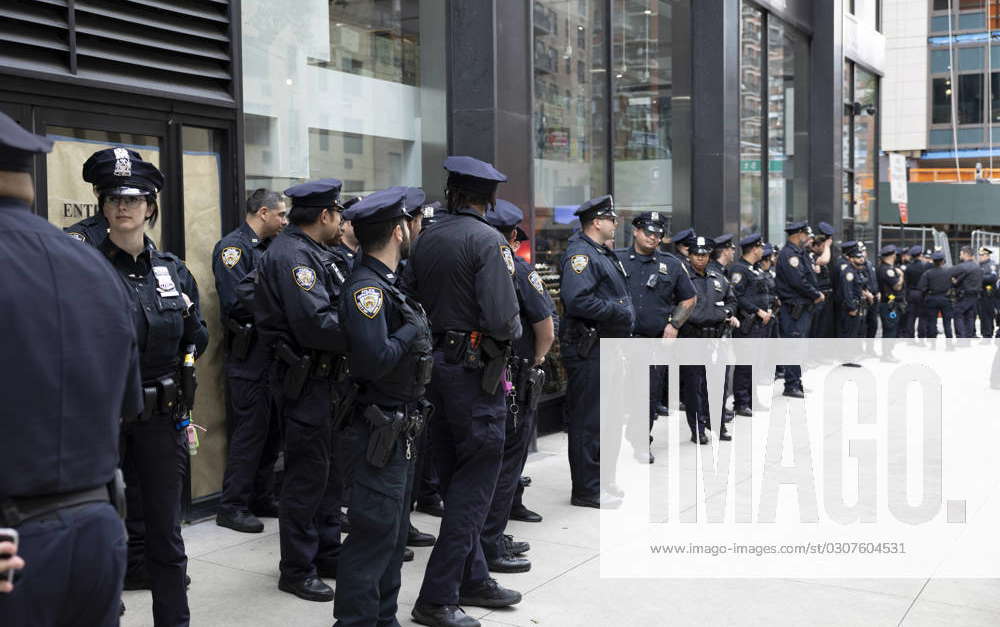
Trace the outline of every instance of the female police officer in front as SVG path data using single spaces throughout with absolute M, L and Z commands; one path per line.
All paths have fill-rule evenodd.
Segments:
M 122 147 L 98 151 L 84 165 L 84 179 L 95 185 L 102 210 L 109 223 L 108 237 L 97 247 L 118 272 L 132 298 L 132 309 L 139 349 L 145 409 L 139 417 L 124 416 L 121 446 L 127 486 L 126 493 L 130 511 L 140 510 L 145 528 L 145 565 L 152 589 L 154 622 L 158 627 L 190 624 L 185 582 L 187 561 L 180 529 L 180 508 L 187 456 L 185 415 L 192 402 L 192 390 L 183 384 L 182 370 L 185 354 L 201 355 L 208 343 L 208 334 L 198 306 L 197 284 L 181 260 L 172 254 L 157 250 L 144 233 L 146 223 L 154 224 L 158 213 L 156 195 L 164 180 L 158 169 Z M 142 526 L 129 525 L 131 536 Z

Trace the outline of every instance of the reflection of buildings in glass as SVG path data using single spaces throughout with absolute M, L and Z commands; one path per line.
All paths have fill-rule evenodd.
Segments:
M 419 33 L 415 2 L 381 2 L 374 0 L 356 0 L 352 2 L 330 2 L 330 52 L 328 61 L 315 61 L 316 65 L 330 69 L 416 86 L 419 81 Z

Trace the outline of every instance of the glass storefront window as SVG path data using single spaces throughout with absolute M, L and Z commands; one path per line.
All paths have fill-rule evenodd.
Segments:
M 671 88 L 672 84 L 671 41 L 672 8 L 666 0 L 633 0 L 624 4 L 624 11 L 614 13 L 613 46 L 615 62 L 614 99 L 613 103 L 614 133 L 613 173 L 616 204 L 623 214 L 622 227 L 627 241 L 631 236 L 631 216 L 634 212 L 655 211 L 664 213 L 669 221 L 672 205 Z
M 572 231 L 573 210 L 586 200 L 607 192 L 607 159 L 608 127 L 606 47 L 609 38 L 605 30 L 605 2 L 596 0 L 536 0 L 533 5 L 534 95 L 533 109 L 534 145 L 535 261 L 541 273 L 558 273 L 558 262 Z M 561 61 L 569 61 L 570 72 L 564 72 Z M 586 46 L 577 45 L 582 39 Z
M 314 64 L 325 68 L 410 85 L 419 85 L 419 35 L 416 2 L 387 2 L 379 0 L 356 0 L 352 2 L 330 2 L 329 39 L 330 48 L 327 60 L 317 60 Z
M 861 105 L 861 111 L 854 115 L 854 157 L 853 198 L 854 238 L 874 245 L 875 217 L 875 207 L 877 200 L 878 156 L 877 151 L 878 145 L 876 117 L 873 112 L 878 102 L 878 76 L 859 67 L 855 67 L 854 90 L 854 101 Z
M 745 3 L 742 8 L 740 55 L 740 225 L 741 235 L 762 231 L 763 209 L 762 172 L 763 128 L 762 74 L 763 70 L 763 17 L 761 11 Z

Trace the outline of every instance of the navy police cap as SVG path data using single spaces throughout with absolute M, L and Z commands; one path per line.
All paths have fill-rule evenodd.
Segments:
M 374 192 L 344 211 L 344 219 L 350 221 L 355 225 L 381 222 L 401 217 L 407 217 L 405 206 L 406 188 L 402 187 L 395 187 Z
M 325 178 L 298 184 L 283 191 L 284 195 L 292 198 L 292 207 L 314 207 L 333 208 L 339 196 L 342 186 L 342 182 L 334 178 Z
M 674 244 L 687 245 L 689 244 L 689 240 L 694 239 L 696 236 L 694 229 L 688 228 L 671 235 L 671 240 Z
M 734 234 L 726 234 L 719 235 L 711 239 L 713 239 L 716 249 L 731 247 L 734 247 L 733 238 L 734 240 Z
M 364 198 L 361 196 L 354 196 L 345 201 L 341 204 L 341 208 L 346 211 L 346 210 L 362 200 Z
M 773 245 L 769 243 L 765 243 L 763 253 L 764 258 L 769 257 L 774 254 L 775 250 Z
M 930 253 L 930 258 L 935 261 L 945 260 L 945 254 L 942 250 L 938 250 Z
M 404 202 L 406 211 L 409 216 L 412 217 L 422 209 L 426 200 L 426 194 L 422 189 L 415 187 L 406 187 Z
M 712 252 L 716 246 L 716 242 L 711 238 L 699 236 L 694 238 L 689 248 L 689 253 L 693 255 L 704 254 L 708 254 Z
M 910 256 L 914 257 L 922 255 L 923 251 L 922 247 L 918 245 L 914 245 L 909 248 L 907 252 Z
M 660 212 L 650 211 L 639 213 L 632 221 L 633 226 L 652 234 L 662 234 L 666 231 L 663 217 Z
M 583 219 L 601 216 L 616 216 L 613 198 L 611 195 L 604 195 L 599 197 L 593 198 L 583 203 L 574 211 L 574 215 Z
M 92 154 L 83 165 L 82 176 L 85 181 L 94 185 L 99 194 L 107 194 L 112 193 L 135 196 L 158 193 L 163 187 L 164 177 L 157 167 L 151 163 L 143 160 L 139 152 L 119 146 L 100 150 Z
M 467 156 L 450 156 L 445 159 L 443 166 L 449 173 L 447 187 L 485 194 L 491 194 L 495 192 L 499 183 L 508 181 L 507 176 L 494 168 L 492 164 Z
M 497 199 L 495 207 L 492 211 L 488 211 L 485 217 L 486 221 L 491 225 L 498 228 L 503 227 L 514 227 L 523 221 L 524 215 L 522 210 L 512 203 L 501 199 Z
M 826 237 L 831 237 L 835 234 L 832 225 L 824 221 L 820 221 L 817 226 L 817 231 L 822 235 Z
M 51 152 L 53 140 L 29 132 L 20 126 L 17 122 L 7 115 L 0 111 L 0 170 L 12 172 L 31 172 L 33 164 L 33 155 Z
M 793 234 L 802 231 L 808 230 L 808 223 L 805 221 L 798 221 L 787 224 L 784 230 L 788 234 Z
M 745 237 L 740 240 L 740 245 L 742 248 L 759 245 L 762 241 L 762 235 L 759 233 L 754 233 Z
M 879 252 L 880 256 L 888 256 L 893 254 L 897 254 L 898 250 L 895 245 L 889 244 L 882 247 Z

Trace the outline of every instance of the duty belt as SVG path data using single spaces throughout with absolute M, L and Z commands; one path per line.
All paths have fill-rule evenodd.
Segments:
M 14 497 L 0 504 L 0 527 L 16 527 L 26 522 L 46 516 L 59 510 L 91 503 L 110 502 L 107 486 L 103 486 L 67 493 L 34 497 Z

